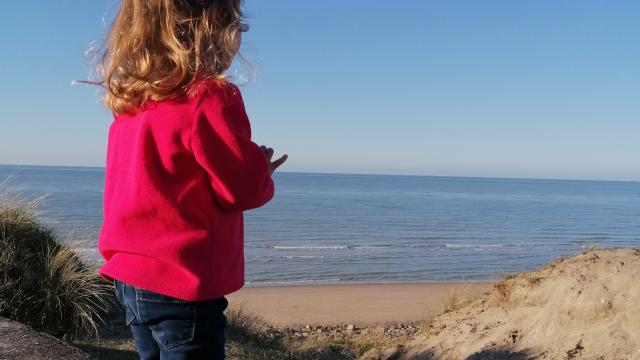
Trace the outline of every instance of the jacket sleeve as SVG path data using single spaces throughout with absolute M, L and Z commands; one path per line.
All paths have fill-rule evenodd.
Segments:
M 251 128 L 239 90 L 234 85 L 227 85 L 206 90 L 197 103 L 194 120 L 191 130 L 191 146 L 195 159 L 207 173 L 217 202 L 222 209 L 228 211 L 241 211 L 260 207 L 269 201 L 274 195 L 274 184 L 268 168 L 268 162 L 262 149 L 251 140 Z

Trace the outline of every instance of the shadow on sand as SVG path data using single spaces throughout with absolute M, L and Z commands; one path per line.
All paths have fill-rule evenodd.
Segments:
M 137 352 L 128 350 L 122 350 L 111 348 L 107 346 L 94 345 L 84 344 L 72 344 L 76 347 L 84 351 L 88 354 L 94 358 L 100 360 L 138 360 L 139 358 Z
M 533 356 L 527 351 L 511 351 L 507 349 L 497 349 L 495 350 L 487 350 L 479 352 L 467 357 L 465 360 L 526 360 L 533 359 Z M 429 352 L 422 353 L 413 359 L 418 360 L 443 360 L 441 358 L 429 351 Z

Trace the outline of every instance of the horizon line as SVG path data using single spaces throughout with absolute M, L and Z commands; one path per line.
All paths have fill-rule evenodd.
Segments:
M 598 182 L 640 183 L 640 179 L 606 179 L 584 178 L 564 178 L 542 177 L 497 176 L 458 175 L 434 175 L 415 173 L 397 173 L 369 172 L 365 171 L 361 172 L 324 171 L 320 170 L 311 171 L 305 170 L 280 170 L 279 173 L 302 174 L 325 175 L 359 175 L 382 176 L 422 177 L 439 178 L 483 179 L 504 180 L 555 181 L 573 181 Z M 0 166 L 31 167 L 71 168 L 105 169 L 105 166 L 79 165 L 64 165 L 22 164 L 14 164 L 0 163 Z

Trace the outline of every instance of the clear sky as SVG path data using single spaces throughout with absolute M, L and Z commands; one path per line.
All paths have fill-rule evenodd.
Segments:
M 640 180 L 640 4 L 637 0 L 441 1 L 413 0 L 398 1 L 344 0 L 307 1 L 293 0 L 248 0 L 245 6 L 251 30 L 245 36 L 243 53 L 255 63 L 256 79 L 242 86 L 249 115 L 252 120 L 255 141 L 291 155 L 283 171 L 355 172 L 479 176 Z M 114 0 L 73 0 L 57 1 L 25 0 L 6 2 L 0 15 L 0 78 L 0 163 L 103 166 L 110 113 L 101 107 L 95 89 L 84 85 L 70 86 L 72 80 L 86 78 L 90 62 L 82 55 L 92 41 L 100 41 L 119 3 Z

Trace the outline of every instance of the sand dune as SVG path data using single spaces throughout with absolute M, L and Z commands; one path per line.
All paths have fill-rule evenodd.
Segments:
M 495 284 L 485 295 L 455 311 L 440 315 L 433 320 L 428 331 L 408 344 L 407 351 L 402 359 L 601 359 L 640 359 L 640 250 L 628 249 L 609 249 L 595 251 L 564 260 L 559 260 L 534 272 L 523 273 Z

